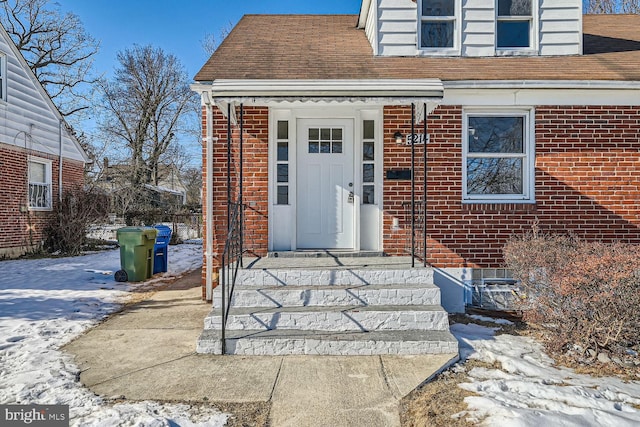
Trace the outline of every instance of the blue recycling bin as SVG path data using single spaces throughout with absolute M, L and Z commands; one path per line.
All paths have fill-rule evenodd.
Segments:
M 172 232 L 171 228 L 165 225 L 159 224 L 152 226 L 157 230 L 157 234 L 154 249 L 154 256 L 153 273 L 168 272 L 168 247 L 171 237 Z

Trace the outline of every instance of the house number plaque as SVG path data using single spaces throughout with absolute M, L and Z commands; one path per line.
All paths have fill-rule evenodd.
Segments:
M 426 143 L 429 143 L 430 135 L 428 134 L 421 133 L 418 133 L 414 134 L 407 134 L 406 137 L 406 145 L 422 145 Z

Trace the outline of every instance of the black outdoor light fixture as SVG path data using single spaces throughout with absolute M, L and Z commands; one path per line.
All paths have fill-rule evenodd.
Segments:
M 403 142 L 404 137 L 402 133 L 400 131 L 396 131 L 394 134 L 394 138 L 397 144 L 402 144 Z

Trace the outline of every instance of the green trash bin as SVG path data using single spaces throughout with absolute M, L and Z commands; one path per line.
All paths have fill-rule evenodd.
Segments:
M 143 281 L 153 276 L 154 248 L 156 237 L 158 231 L 154 228 L 150 227 L 125 227 L 117 230 L 117 237 L 120 247 L 120 254 L 121 270 L 115 273 L 115 280 L 120 282 L 129 281 L 134 282 Z

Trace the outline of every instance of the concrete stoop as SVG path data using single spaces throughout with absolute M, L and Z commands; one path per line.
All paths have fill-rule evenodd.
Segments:
M 226 353 L 248 355 L 391 355 L 433 354 L 458 353 L 458 343 L 449 330 L 448 315 L 440 305 L 440 289 L 433 284 L 433 272 L 429 269 L 397 270 L 354 269 L 330 270 L 315 270 L 257 269 L 240 271 L 227 321 L 226 340 Z M 214 291 L 214 308 L 205 320 L 204 330 L 197 343 L 198 353 L 222 354 L 220 288 Z

